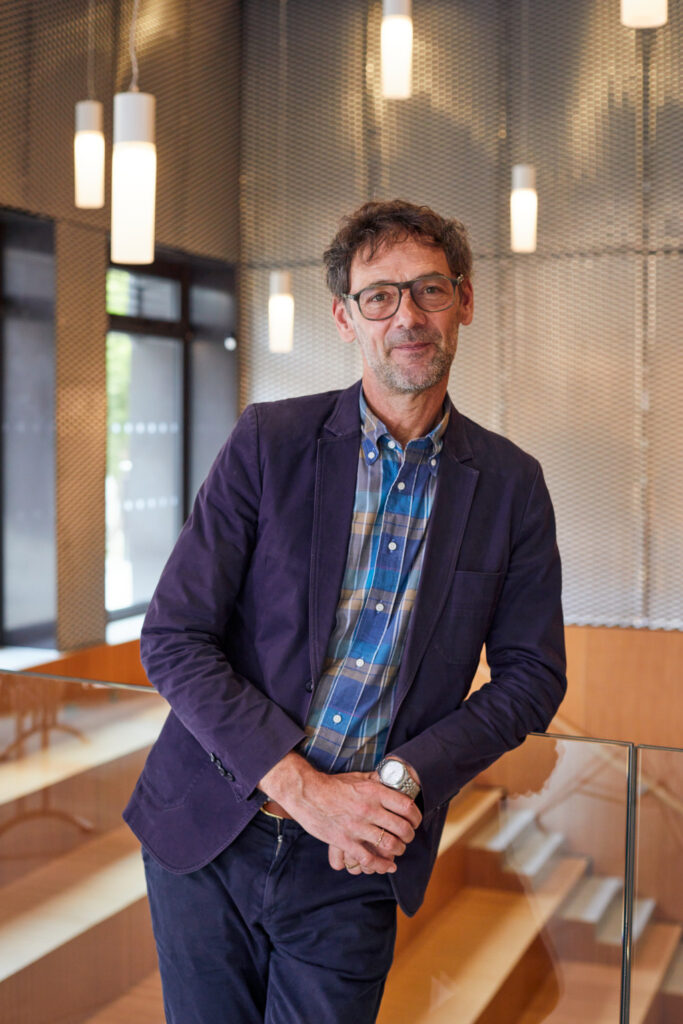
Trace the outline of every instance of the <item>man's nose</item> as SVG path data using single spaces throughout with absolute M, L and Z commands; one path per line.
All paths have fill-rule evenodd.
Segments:
M 416 303 L 409 288 L 404 288 L 401 293 L 401 300 L 397 311 L 394 317 L 395 322 L 400 325 L 409 327 L 418 324 L 424 324 L 426 321 L 426 314 Z

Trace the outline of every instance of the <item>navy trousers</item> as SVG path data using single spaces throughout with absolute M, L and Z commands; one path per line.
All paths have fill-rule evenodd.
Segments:
M 260 812 L 237 839 L 210 864 L 194 873 L 179 875 L 166 871 L 143 850 L 148 890 L 168 1024 L 370 1024 L 375 1021 L 393 953 L 396 928 L 396 905 L 388 876 L 335 872 L 328 866 L 326 845 L 307 834 L 295 821 L 272 818 Z

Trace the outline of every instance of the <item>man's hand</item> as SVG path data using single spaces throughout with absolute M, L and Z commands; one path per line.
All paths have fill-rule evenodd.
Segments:
M 298 754 L 290 753 L 271 769 L 259 783 L 259 788 L 276 801 L 309 833 L 329 845 L 329 862 L 337 871 L 345 867 L 353 873 L 391 873 L 397 869 L 393 859 L 404 852 L 421 820 L 421 813 L 409 797 L 380 783 L 375 773 L 354 772 L 336 775 L 321 773 Z

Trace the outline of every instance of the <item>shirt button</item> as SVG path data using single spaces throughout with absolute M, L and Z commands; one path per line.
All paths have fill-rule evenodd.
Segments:
M 398 490 L 403 491 L 405 488 L 405 483 L 401 481 L 397 485 Z
M 397 547 L 397 546 L 396 542 L 392 541 L 388 543 L 388 548 L 390 551 L 394 551 Z
M 367 455 L 368 459 L 374 459 L 376 456 L 376 454 L 373 450 L 369 451 Z
M 396 443 L 392 440 L 391 439 L 388 443 L 388 448 L 392 449 L 392 450 L 396 448 Z
M 430 465 L 433 467 L 435 467 L 437 462 L 436 458 L 432 458 L 431 460 L 430 458 Z
M 362 668 L 365 664 L 365 662 L 363 658 L 358 658 L 355 663 L 358 668 Z
M 342 716 L 338 713 L 333 716 L 333 719 L 332 719 L 335 724 L 339 724 L 342 720 Z
M 381 601 L 376 604 L 376 611 L 380 612 L 384 611 L 384 605 Z

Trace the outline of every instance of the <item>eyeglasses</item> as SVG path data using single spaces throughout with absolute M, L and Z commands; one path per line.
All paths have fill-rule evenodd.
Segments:
M 353 294 L 345 294 L 343 298 L 352 299 L 357 303 L 363 318 L 370 320 L 384 320 L 394 316 L 400 305 L 404 290 L 409 289 L 413 302 L 422 310 L 428 312 L 442 311 L 451 307 L 455 300 L 456 288 L 464 278 L 464 273 L 452 278 L 440 274 L 432 274 L 406 282 L 384 283 L 369 286 Z

